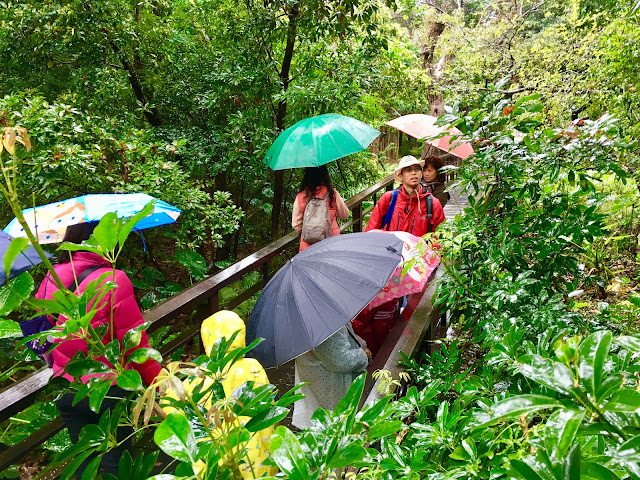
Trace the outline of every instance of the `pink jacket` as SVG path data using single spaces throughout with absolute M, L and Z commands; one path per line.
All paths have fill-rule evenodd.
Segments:
M 339 235 L 340 231 L 336 218 L 345 219 L 349 217 L 349 210 L 344 201 L 334 188 L 335 200 L 335 205 L 329 205 L 329 198 L 327 198 L 327 205 L 329 209 L 332 225 L 332 236 Z M 293 205 L 292 222 L 293 229 L 300 234 L 302 231 L 302 225 L 305 208 L 308 200 L 304 192 L 297 193 L 297 195 Z M 327 187 L 321 186 L 316 189 L 315 197 L 324 197 L 327 192 Z M 311 245 L 301 240 L 300 243 L 300 252 L 309 247 Z
M 117 284 L 117 288 L 102 300 L 103 306 L 92 319 L 91 324 L 94 328 L 105 323 L 109 324 L 110 318 L 109 297 L 113 298 L 113 323 L 115 338 L 122 342 L 127 331 L 143 323 L 143 319 L 135 298 L 132 284 L 125 273 L 120 270 L 115 270 L 115 277 L 110 275 L 107 279 Z M 82 291 L 88 283 L 98 278 L 105 273 L 113 271 L 110 263 L 99 255 L 89 252 L 74 252 L 71 262 L 55 265 L 54 269 L 64 284 L 69 286 L 74 280 L 74 268 L 76 277 L 86 269 L 95 266 L 101 267 L 94 271 L 81 283 L 78 291 Z M 87 355 L 87 346 L 84 340 L 70 338 L 55 340 L 60 344 L 52 351 L 54 375 L 61 375 L 72 381 L 72 377 L 63 373 L 63 368 L 78 350 Z M 149 385 L 160 371 L 161 367 L 155 360 L 148 360 L 142 364 L 131 363 L 126 367 L 135 369 L 139 372 L 144 382 Z M 54 292 L 58 290 L 56 284 L 47 276 L 42 282 L 35 297 L 39 299 L 52 299 Z M 147 333 L 143 332 L 140 344 L 124 353 L 128 355 L 137 348 L 149 347 Z M 67 319 L 61 315 L 57 320 L 48 317 L 51 322 L 61 326 Z M 112 339 L 111 333 L 108 329 L 102 341 L 106 346 Z M 96 358 L 107 365 L 112 366 L 104 356 Z M 92 375 L 82 377 L 83 382 L 87 382 Z

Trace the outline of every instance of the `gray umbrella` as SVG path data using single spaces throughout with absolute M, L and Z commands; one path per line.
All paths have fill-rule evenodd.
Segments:
M 277 272 L 265 287 L 250 316 L 246 333 L 247 343 L 261 337 L 265 339 L 249 355 L 258 359 L 265 368 L 280 365 L 314 348 L 350 321 L 381 291 L 401 261 L 403 241 L 395 235 L 379 232 L 370 232 L 333 236 L 313 245 L 297 255 Z

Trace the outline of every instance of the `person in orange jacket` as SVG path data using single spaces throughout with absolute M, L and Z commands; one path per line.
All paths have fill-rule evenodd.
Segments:
M 445 219 L 444 211 L 439 200 L 429 192 L 421 187 L 420 183 L 423 177 L 423 162 L 412 156 L 406 156 L 401 158 L 394 173 L 396 181 L 402 184 L 394 191 L 385 192 L 375 206 L 365 231 L 380 229 L 391 231 L 404 231 L 420 237 L 434 231 Z M 399 308 L 399 301 L 394 299 L 375 308 L 363 310 L 351 323 L 356 334 L 363 338 L 374 356 L 384 341 L 398 316 Z M 389 208 L 393 208 L 392 214 L 387 216 Z M 431 208 L 427 205 L 431 202 Z

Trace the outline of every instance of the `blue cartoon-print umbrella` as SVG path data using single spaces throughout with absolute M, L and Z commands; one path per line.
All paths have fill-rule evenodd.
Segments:
M 67 226 L 87 222 L 98 221 L 107 213 L 114 212 L 120 217 L 130 217 L 138 213 L 151 201 L 155 201 L 153 212 L 136 224 L 135 229 L 140 230 L 175 222 L 182 211 L 174 206 L 143 193 L 132 194 L 90 194 L 72 198 L 62 201 L 23 210 L 24 217 L 32 231 L 37 233 L 37 237 L 40 244 L 61 242 Z M 4 228 L 4 232 L 14 237 L 25 237 L 24 229 L 15 218 Z

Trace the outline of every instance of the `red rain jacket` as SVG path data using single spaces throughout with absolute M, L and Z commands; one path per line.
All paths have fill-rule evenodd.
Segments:
M 417 236 L 423 236 L 428 232 L 427 223 L 426 198 L 430 193 L 419 188 L 415 196 L 409 196 L 401 185 L 398 195 L 388 231 L 404 231 Z M 371 215 L 365 230 L 380 229 L 385 216 L 390 204 L 393 192 L 389 191 L 384 193 L 374 208 Z M 432 231 L 445 220 L 444 212 L 440 202 L 436 197 L 432 196 Z

